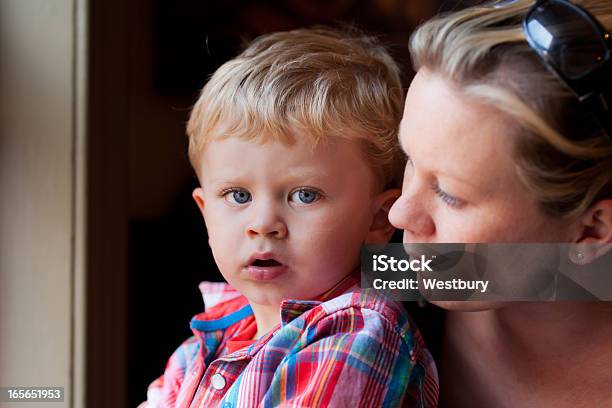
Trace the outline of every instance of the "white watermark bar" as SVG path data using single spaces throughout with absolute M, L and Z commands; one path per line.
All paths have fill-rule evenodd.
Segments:
M 388 292 L 395 300 L 461 301 L 612 301 L 612 245 L 552 243 L 518 243 L 425 244 L 411 243 L 405 244 L 371 245 L 362 247 L 361 257 L 362 287 Z
M 0 402 L 64 402 L 64 387 L 57 387 L 53 386 L 43 387 L 24 387 L 16 386 L 14 387 L 0 387 Z

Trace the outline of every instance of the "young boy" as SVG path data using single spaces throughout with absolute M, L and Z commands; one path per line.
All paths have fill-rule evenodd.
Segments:
M 388 210 L 399 194 L 402 163 L 396 144 L 396 132 L 402 112 L 403 93 L 396 64 L 375 39 L 322 29 L 274 33 L 258 38 L 242 54 L 220 67 L 205 86 L 188 122 L 190 159 L 201 184 L 192 194 L 204 217 L 215 261 L 228 283 L 202 283 L 206 311 L 194 317 L 190 325 L 194 333 L 170 358 L 163 376 L 149 386 L 147 407 L 250 407 L 289 406 L 312 407 L 358 407 L 435 406 L 437 395 L 437 377 L 428 352 L 401 306 L 374 291 L 358 289 L 360 248 L 363 243 L 386 243 L 393 231 L 387 219 Z

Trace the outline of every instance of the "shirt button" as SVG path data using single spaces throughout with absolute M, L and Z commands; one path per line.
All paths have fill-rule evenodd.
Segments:
M 226 383 L 225 379 L 222 375 L 217 373 L 213 375 L 211 379 L 211 383 L 214 389 L 218 390 L 222 390 L 225 387 Z

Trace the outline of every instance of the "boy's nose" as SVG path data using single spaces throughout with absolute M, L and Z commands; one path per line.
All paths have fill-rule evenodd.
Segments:
M 430 215 L 426 210 L 424 203 L 419 202 L 418 195 L 413 194 L 409 191 L 403 191 L 399 199 L 395 201 L 389 212 L 388 218 L 392 225 L 405 231 L 405 237 L 409 236 L 411 241 L 420 242 L 428 242 L 436 230 L 434 222 Z
M 254 238 L 258 236 L 263 236 L 276 239 L 282 239 L 286 237 L 288 232 L 287 227 L 283 220 L 273 211 L 270 209 L 265 209 L 259 211 L 248 225 L 246 229 L 246 233 L 249 238 Z

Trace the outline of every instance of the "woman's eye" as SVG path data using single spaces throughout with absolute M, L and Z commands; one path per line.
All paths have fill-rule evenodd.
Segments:
M 448 205 L 452 207 L 458 207 L 462 205 L 464 201 L 447 193 L 441 189 L 437 183 L 435 183 L 432 187 L 432 188 L 437 195 Z
M 293 191 L 290 196 L 290 201 L 296 202 L 302 204 L 310 204 L 314 202 L 320 198 L 320 193 L 312 189 L 303 188 Z
M 237 204 L 241 205 L 251 201 L 251 195 L 248 191 L 241 189 L 232 189 L 224 192 L 223 194 L 226 200 L 233 204 Z

